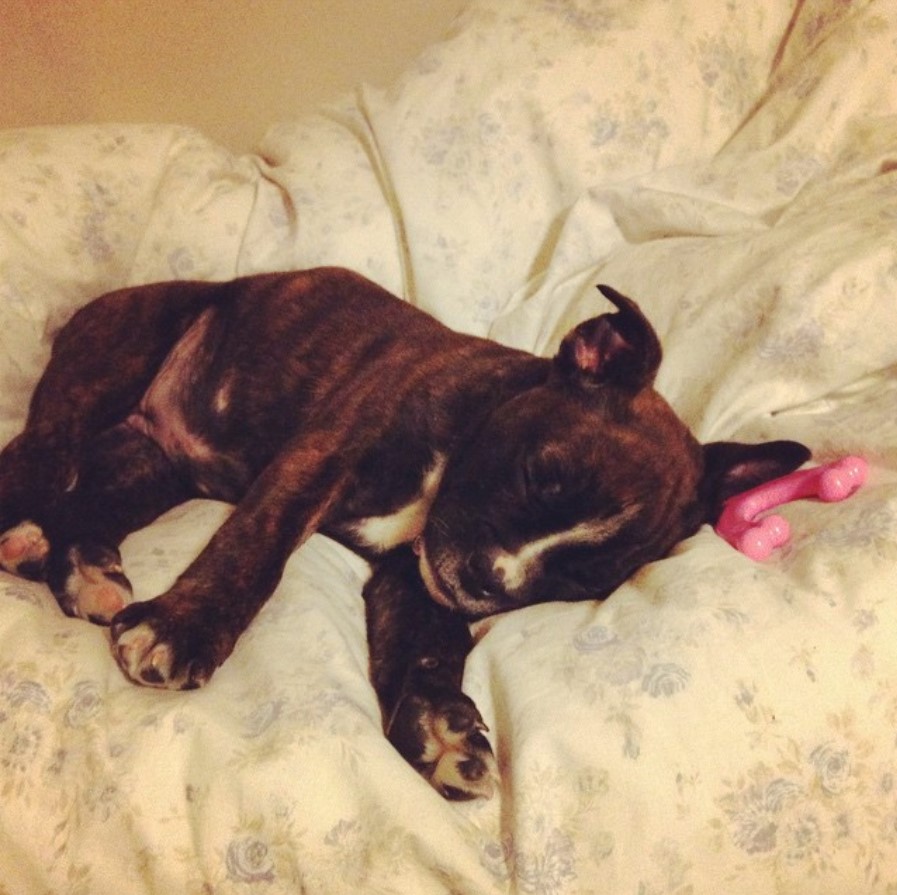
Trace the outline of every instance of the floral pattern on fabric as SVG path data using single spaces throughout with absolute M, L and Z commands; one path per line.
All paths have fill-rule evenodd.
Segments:
M 468 663 L 466 685 L 489 726 L 503 781 L 493 801 L 443 802 L 387 744 L 367 674 L 361 560 L 319 536 L 292 556 L 280 587 L 207 688 L 187 694 L 132 687 L 114 667 L 104 630 L 65 618 L 42 586 L 0 574 L 0 892 L 12 895 L 246 895 L 252 893 L 632 895 L 893 895 L 897 890 L 897 599 L 897 340 L 894 327 L 897 286 L 897 4 L 892 0 L 722 3 L 705 0 L 472 0 L 449 33 L 387 90 L 363 89 L 312 117 L 273 127 L 258 155 L 234 156 L 187 129 L 152 126 L 42 128 L 0 134 L 0 442 L 18 432 L 56 329 L 88 299 L 111 288 L 172 277 L 207 278 L 320 264 L 348 264 L 456 327 L 549 354 L 571 326 L 608 308 L 593 287 L 603 281 L 636 298 L 658 330 L 666 353 L 657 386 L 703 440 L 795 438 L 812 446 L 819 462 L 858 452 L 871 463 L 868 485 L 843 505 L 802 502 L 785 508 L 793 540 L 766 564 L 747 560 L 705 528 L 665 559 L 640 571 L 603 604 L 541 604 L 488 622 Z M 200 500 L 172 511 L 122 545 L 138 600 L 163 592 L 229 512 L 223 505 Z

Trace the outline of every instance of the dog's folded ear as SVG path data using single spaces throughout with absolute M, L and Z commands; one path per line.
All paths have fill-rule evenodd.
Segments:
M 654 330 L 635 302 L 605 285 L 598 285 L 600 292 L 618 308 L 617 312 L 602 315 L 585 321 L 572 330 L 564 339 L 555 358 L 556 367 L 566 378 L 585 386 L 613 385 L 632 392 L 637 392 L 653 383 L 662 355 L 660 342 Z
M 706 509 L 706 521 L 713 523 L 717 521 L 726 500 L 737 494 L 794 471 L 811 457 L 810 449 L 797 442 L 781 440 L 758 444 L 747 444 L 735 442 L 714 442 L 703 446 L 704 462 L 704 472 L 702 482 L 702 495 Z

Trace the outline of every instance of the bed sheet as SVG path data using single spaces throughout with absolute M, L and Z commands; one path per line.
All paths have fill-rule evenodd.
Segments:
M 705 528 L 662 561 L 646 567 L 604 603 L 546 604 L 481 623 L 464 682 L 490 727 L 503 781 L 496 798 L 459 805 L 443 802 L 385 742 L 366 670 L 360 559 L 318 536 L 293 555 L 279 589 L 210 684 L 201 691 L 171 694 L 132 687 L 113 665 L 104 630 L 64 618 L 44 588 L 0 574 L 0 893 L 113 893 L 426 893 L 894 895 L 897 890 L 897 334 L 897 4 L 892 0 L 786 0 L 757 5 L 685 0 L 472 0 L 448 34 L 388 90 L 363 89 L 312 117 L 274 126 L 256 155 L 237 157 L 189 130 L 158 126 L 50 128 L 0 134 L 0 442 L 18 430 L 55 329 L 88 298 L 119 285 L 178 277 L 218 279 L 256 271 L 339 263 L 358 270 L 458 328 L 548 354 L 572 324 L 606 309 L 593 285 L 604 281 L 637 299 L 659 331 L 666 355 L 657 385 L 702 439 L 798 438 L 823 461 L 851 451 L 870 460 L 870 481 L 850 502 L 829 506 L 807 501 L 786 508 L 794 540 L 766 564 L 748 561 Z M 124 543 L 124 559 L 141 600 L 163 590 L 229 512 L 224 505 L 198 500 L 170 513 Z

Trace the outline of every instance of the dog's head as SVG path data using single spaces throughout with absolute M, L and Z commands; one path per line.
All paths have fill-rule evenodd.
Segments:
M 421 573 L 433 598 L 474 618 L 538 602 L 604 598 L 642 565 L 665 556 L 675 544 L 696 532 L 702 523 L 715 521 L 727 497 L 797 468 L 809 457 L 809 450 L 796 442 L 775 442 L 759 445 L 728 443 L 699 444 L 652 385 L 662 356 L 658 337 L 635 303 L 607 287 L 598 287 L 619 310 L 582 323 L 565 337 L 546 381 L 499 406 L 450 458 L 421 540 Z

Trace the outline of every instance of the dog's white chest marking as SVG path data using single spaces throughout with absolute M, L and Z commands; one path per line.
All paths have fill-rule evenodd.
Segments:
M 515 552 L 501 551 L 493 561 L 493 568 L 500 578 L 504 587 L 512 592 L 524 584 L 530 571 L 548 551 L 560 547 L 584 544 L 597 545 L 607 540 L 617 533 L 636 512 L 636 507 L 629 507 L 610 519 L 586 521 L 566 530 L 553 533 L 536 539 L 523 545 Z
M 440 483 L 445 466 L 445 457 L 438 455 L 424 476 L 419 494 L 413 501 L 389 515 L 363 518 L 353 525 L 353 534 L 367 546 L 378 551 L 384 551 L 412 540 L 421 534 Z

